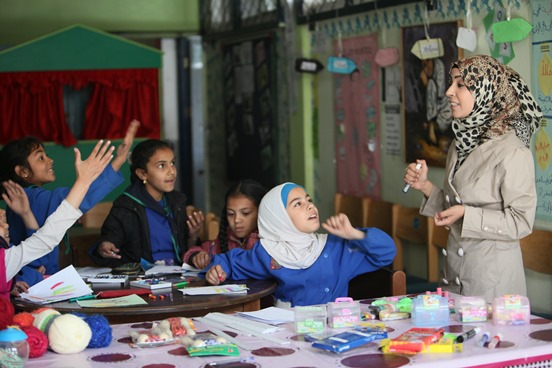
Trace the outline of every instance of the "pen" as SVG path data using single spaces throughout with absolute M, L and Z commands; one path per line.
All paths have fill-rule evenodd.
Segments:
M 226 360 L 208 363 L 208 366 L 221 366 L 228 365 L 236 363 L 252 363 L 254 362 L 254 358 L 255 357 L 252 356 L 244 358 L 239 358 Z
M 479 345 L 480 347 L 484 347 L 485 345 L 485 343 L 489 342 L 490 338 L 490 334 L 487 330 L 486 332 L 484 332 L 481 338 Z
M 499 344 L 503 337 L 501 333 L 497 333 L 491 340 L 488 345 L 487 347 L 490 349 L 493 349 Z
M 183 287 L 181 286 L 186 286 L 188 283 L 188 281 L 182 281 L 184 282 L 179 282 L 174 284 L 173 286 L 176 288 Z
M 407 183 L 404 187 L 403 190 L 404 193 L 408 192 L 408 191 L 410 188 L 410 184 Z M 422 165 L 421 163 L 417 163 L 415 168 L 416 170 L 417 171 L 421 169 Z
M 79 297 L 69 299 L 69 302 L 75 302 L 81 300 L 95 299 L 96 297 L 96 295 L 94 294 L 89 294 L 91 295 L 87 295 Z
M 471 338 L 481 331 L 481 329 L 480 327 L 476 327 L 476 328 L 470 330 L 458 336 L 457 335 L 456 341 L 457 343 L 461 343 Z

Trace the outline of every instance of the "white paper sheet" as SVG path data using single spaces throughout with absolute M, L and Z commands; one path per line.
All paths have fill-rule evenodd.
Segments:
M 247 289 L 246 285 L 231 284 L 227 285 L 223 285 L 202 287 L 195 287 L 189 288 L 179 289 L 183 294 L 188 295 L 202 295 L 225 294 L 246 294 L 248 289 Z
M 189 275 L 196 274 L 200 272 L 200 270 L 185 263 L 181 266 L 175 265 L 170 266 L 166 265 L 156 265 L 146 271 L 145 270 L 145 275 L 168 274 L 184 274 Z
M 252 312 L 237 312 L 236 314 L 242 317 L 257 321 L 274 325 L 286 323 L 294 322 L 294 311 L 286 309 L 274 307 L 270 307 Z
M 74 267 L 70 265 L 28 289 L 28 293 L 21 293 L 20 297 L 31 302 L 39 304 L 44 304 L 62 301 L 91 294 L 93 292 L 86 284 L 79 275 Z

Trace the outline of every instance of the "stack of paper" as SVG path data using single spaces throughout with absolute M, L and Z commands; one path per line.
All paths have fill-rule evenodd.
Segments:
M 267 308 L 252 312 L 239 312 L 235 313 L 242 317 L 256 321 L 273 325 L 275 325 L 287 323 L 294 322 L 294 312 L 291 310 L 273 307 Z
M 225 294 L 246 294 L 248 289 L 245 285 L 230 284 L 228 285 L 223 285 L 203 287 L 195 287 L 189 288 L 179 289 L 183 294 L 188 295 L 202 295 Z
M 181 266 L 177 265 L 167 266 L 169 265 L 155 265 L 145 271 L 145 275 L 152 276 L 150 275 L 171 274 L 181 274 L 192 275 L 196 275 L 202 270 L 200 270 L 185 263 Z

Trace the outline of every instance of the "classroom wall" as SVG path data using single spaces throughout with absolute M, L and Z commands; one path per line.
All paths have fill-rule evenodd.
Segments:
M 200 25 L 198 0 L 81 0 L 0 0 L 0 46 L 16 45 L 57 30 L 78 23 L 83 24 L 109 32 L 120 33 L 141 33 L 194 34 L 199 31 Z

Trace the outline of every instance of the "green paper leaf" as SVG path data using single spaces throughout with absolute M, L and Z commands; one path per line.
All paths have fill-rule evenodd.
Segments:
M 503 42 L 513 42 L 523 40 L 530 33 L 532 29 L 532 25 L 523 18 L 514 18 L 509 21 L 505 21 L 494 23 L 492 26 L 492 30 L 495 43 L 496 42 L 502 43 Z

